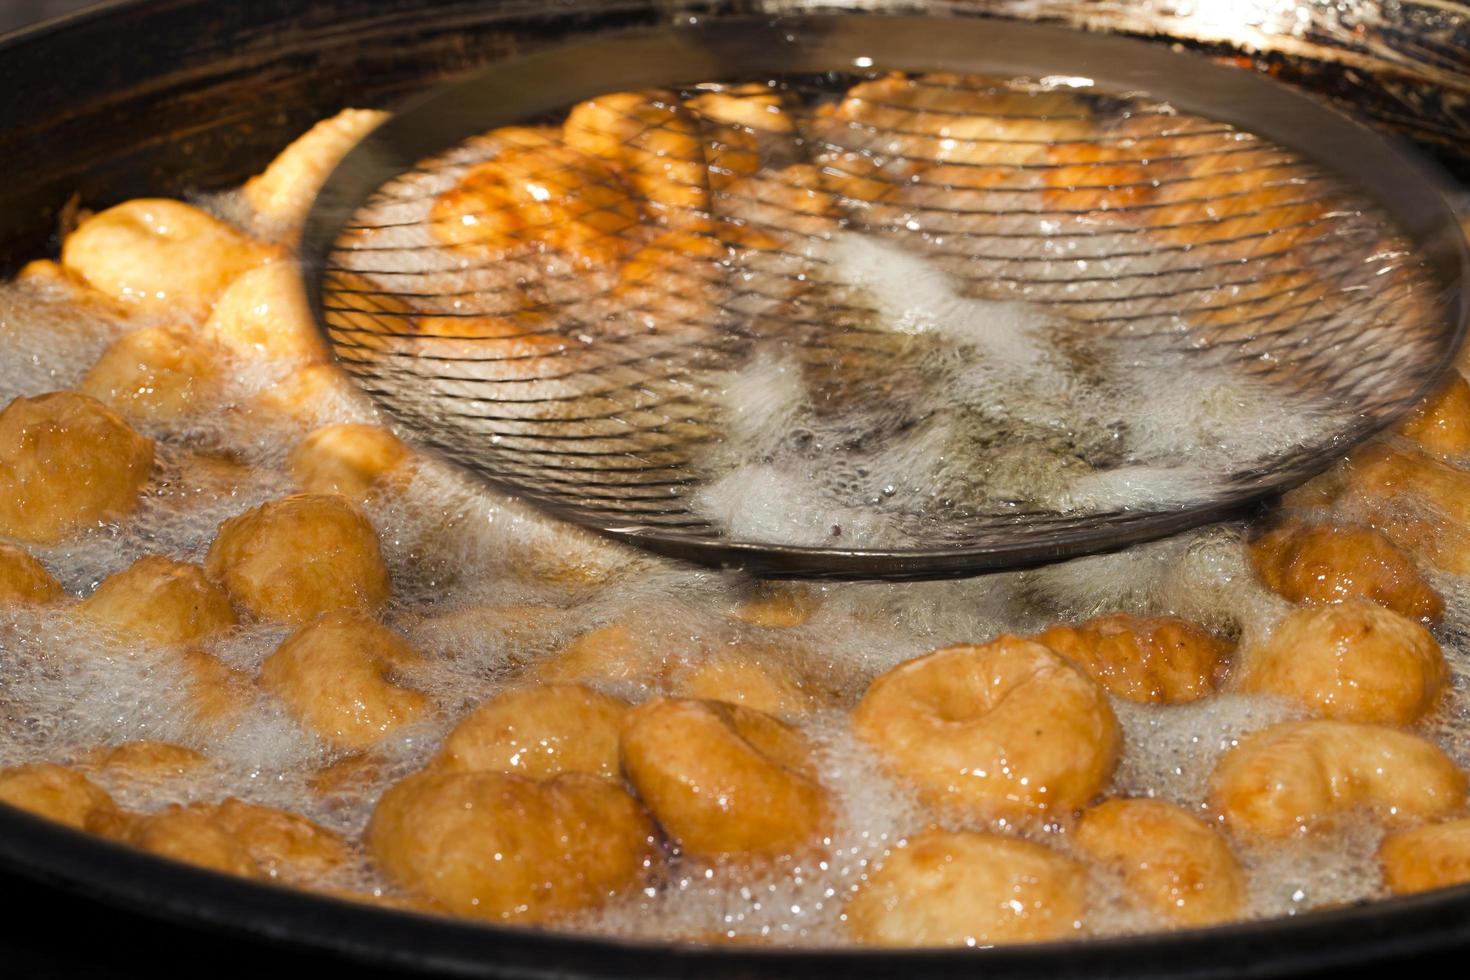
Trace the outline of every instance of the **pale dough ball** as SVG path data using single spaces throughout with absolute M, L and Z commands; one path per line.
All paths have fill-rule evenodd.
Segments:
M 105 294 L 144 311 L 189 316 L 207 309 L 228 284 L 245 271 L 272 259 L 274 252 L 200 210 L 178 201 L 159 199 L 131 200 L 87 218 L 64 240 L 61 259 L 65 268 Z
M 317 493 L 338 493 L 357 501 L 363 501 L 383 487 L 406 481 L 411 474 L 412 451 L 388 430 L 380 426 L 356 423 L 330 425 L 314 430 L 294 450 L 289 460 L 290 472 L 302 491 Z
M 1129 891 L 1153 912 L 1170 923 L 1183 926 L 1204 926 L 1240 918 L 1248 896 L 1245 874 L 1225 839 L 1206 823 L 1175 804 L 1149 799 L 1110 799 L 1084 812 L 1072 835 L 1078 847 L 1092 859 L 1119 870 Z
M 132 511 L 153 467 L 154 443 L 133 430 L 118 415 L 89 396 L 73 392 L 58 392 L 31 398 L 16 398 L 0 412 L 0 534 L 41 543 L 52 543 L 90 525 L 124 516 Z
M 846 904 L 845 917 L 850 936 L 864 944 L 895 947 L 981 946 L 1054 940 L 1078 934 L 1086 912 L 1087 873 L 1081 864 L 1049 848 L 1023 840 L 982 833 L 929 831 L 911 838 L 905 845 L 890 852 Z
M 204 328 L 207 337 L 240 356 L 313 362 L 326 359 L 327 349 L 309 310 L 298 272 L 289 263 L 275 263 L 250 270 L 237 278 L 219 298 Z
M 115 812 L 115 806 L 110 796 L 80 773 L 65 767 L 48 763 L 36 763 L 0 770 L 0 802 L 77 829 L 84 828 L 90 815 L 97 811 Z
M 766 714 L 723 702 L 659 698 L 636 707 L 626 714 L 620 739 L 623 772 L 670 838 L 688 855 L 707 860 L 780 858 L 817 850 L 831 827 L 832 808 L 826 791 L 817 779 L 811 745 L 799 731 Z
M 1338 721 L 1319 720 L 1281 723 L 1243 737 L 1218 763 L 1210 781 L 1209 805 L 1235 834 L 1277 839 L 1330 826 L 1336 818 L 1354 811 L 1366 811 L 1391 828 L 1443 817 L 1460 809 L 1465 803 L 1466 777 L 1440 749 L 1425 739 L 1388 727 Z
M 77 606 L 77 617 L 110 630 L 128 640 L 161 644 L 180 644 L 209 637 L 239 625 L 227 593 L 208 578 L 200 566 L 155 555 L 140 558 L 127 569 L 106 578 L 91 595 Z
M 186 328 L 153 325 L 127 333 L 107 348 L 79 385 L 80 391 L 95 398 L 126 418 L 152 423 L 176 421 L 199 411 L 207 404 L 220 380 L 217 351 Z
M 21 548 L 0 542 L 0 607 L 27 604 L 47 604 L 60 600 L 65 594 L 61 585 L 46 569 L 42 563 Z
M 397 884 L 437 902 L 454 914 L 508 922 L 541 923 L 597 907 L 640 884 L 653 851 L 654 827 L 632 796 L 607 780 L 582 774 L 566 774 L 544 781 L 503 773 L 418 773 L 388 789 L 379 802 L 366 832 L 367 847 L 381 869 Z
M 389 117 L 382 111 L 348 108 L 329 118 L 320 121 L 281 152 L 262 173 L 250 179 L 244 186 L 244 198 L 256 212 L 272 224 L 295 228 L 303 223 L 318 192 L 334 168 L 360 140 Z
M 260 680 L 263 687 L 283 700 L 291 714 L 306 727 L 338 748 L 360 749 L 425 716 L 431 710 L 427 696 L 394 680 L 400 672 L 414 668 L 422 656 L 394 631 L 355 611 L 326 612 L 287 638 L 261 667 Z
M 1121 749 L 1121 733 L 1104 690 L 1079 669 L 1044 645 L 1004 635 L 986 645 L 950 647 L 901 664 L 873 681 L 853 714 L 854 732 L 900 777 L 912 783 L 926 803 L 986 819 L 1016 819 L 1046 815 L 1063 816 L 1091 801 L 1110 780 Z
M 532 778 L 547 778 L 571 771 L 619 780 L 619 729 L 628 707 L 624 702 L 580 685 L 546 685 L 509 690 L 491 699 L 462 719 L 446 738 L 433 764 L 435 770 L 448 772 L 495 771 L 514 773 Z
M 1235 684 L 1242 691 L 1272 694 L 1300 702 L 1325 717 L 1342 720 L 1407 725 L 1431 710 L 1448 684 L 1449 670 L 1438 644 L 1422 625 L 1393 611 L 1360 599 L 1335 605 L 1299 608 L 1287 617 L 1263 643 L 1245 650 Z
M 223 522 L 204 562 L 210 577 L 223 583 L 233 599 L 255 616 L 268 621 L 303 623 L 324 612 L 344 608 L 372 611 L 384 605 L 392 589 L 378 539 L 370 522 L 355 505 L 340 495 L 299 494 L 271 501 Z
M 1470 882 L 1470 819 L 1461 819 L 1393 832 L 1384 838 L 1377 853 L 1385 884 L 1395 894 L 1416 893 Z
M 1292 602 L 1334 603 L 1357 597 L 1367 599 L 1412 618 L 1438 620 L 1444 609 L 1443 599 L 1420 575 L 1412 559 L 1381 532 L 1367 527 L 1297 522 L 1277 529 L 1252 542 L 1251 552 L 1256 571 L 1267 586 Z

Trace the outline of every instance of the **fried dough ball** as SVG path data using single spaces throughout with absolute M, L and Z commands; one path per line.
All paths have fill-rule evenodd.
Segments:
M 223 583 L 234 600 L 255 616 L 268 621 L 301 624 L 326 611 L 345 608 L 372 611 L 389 599 L 391 584 L 375 530 L 359 509 L 345 498 L 334 494 L 298 494 L 268 502 L 223 522 L 206 556 L 205 567 L 212 578 Z
M 77 616 L 130 640 L 168 645 L 190 642 L 228 630 L 238 624 L 229 596 L 196 565 L 152 554 L 139 559 L 128 568 L 105 579 L 91 595 L 77 606 Z
M 504 773 L 418 773 L 391 787 L 380 799 L 365 835 L 370 852 L 385 873 L 404 888 L 435 901 L 452 913 L 508 922 L 542 922 L 595 907 L 638 884 L 651 857 L 654 828 L 636 801 L 623 789 L 603 779 L 573 772 L 542 781 Z
M 861 943 L 883 946 L 985 946 L 1059 939 L 1076 933 L 1086 913 L 1087 874 L 1083 865 L 1045 846 L 1018 839 L 983 833 L 929 831 L 911 838 L 904 847 L 892 851 L 846 904 L 845 915 L 849 933 Z
M 350 849 L 339 835 L 298 814 L 275 808 L 230 798 L 217 805 L 195 807 L 241 844 L 265 876 L 308 883 L 350 860 Z
M 741 601 L 732 614 L 733 618 L 756 626 L 780 628 L 804 625 L 820 606 L 823 598 L 819 591 L 806 586 L 771 583 L 763 583 L 754 589 L 750 595 Z
M 108 296 L 149 312 L 194 314 L 213 303 L 216 297 L 243 272 L 271 259 L 273 251 L 204 212 L 182 202 L 163 199 L 131 200 L 87 218 L 63 241 L 61 260 L 64 268 Z
M 228 720 L 239 715 L 246 706 L 249 681 L 242 673 L 226 665 L 213 656 L 198 650 L 186 649 L 180 653 L 179 665 L 189 691 L 191 713 L 196 722 L 211 723 Z
M 433 764 L 435 770 L 449 772 L 486 771 L 509 772 L 540 780 L 572 771 L 614 780 L 620 779 L 618 752 L 620 726 L 628 706 L 621 701 L 580 685 L 548 685 L 513 689 L 496 696 L 462 719 L 446 738 Z
M 304 364 L 275 384 L 260 392 L 254 400 L 255 409 L 264 414 L 307 425 L 315 425 L 341 416 L 343 411 L 360 403 L 363 397 L 343 370 L 330 363 Z
M 297 227 L 304 221 L 319 190 L 331 172 L 353 147 L 388 117 L 387 112 L 349 108 L 318 122 L 278 154 L 265 170 L 248 181 L 243 188 L 245 199 L 256 212 L 271 222 L 282 226 Z
M 677 697 L 724 701 L 769 714 L 784 717 L 797 717 L 810 713 L 817 704 L 816 692 L 809 689 L 788 662 L 797 651 L 747 644 L 716 648 L 671 664 L 664 687 Z
M 310 362 L 325 360 L 327 355 L 325 344 L 311 315 L 297 272 L 289 263 L 275 263 L 250 270 L 239 276 L 220 296 L 204 328 L 205 335 L 240 356 Z
M 1424 739 L 1384 726 L 1324 720 L 1281 723 L 1244 737 L 1217 765 L 1211 778 L 1209 803 L 1235 834 L 1279 838 L 1328 826 L 1336 816 L 1357 809 L 1366 809 L 1388 826 L 1399 826 L 1443 817 L 1461 808 L 1465 801 L 1466 777 L 1439 748 Z
M 1349 490 L 1371 504 L 1392 504 L 1406 500 L 1427 503 L 1458 529 L 1470 529 L 1470 473 L 1444 464 L 1422 453 L 1401 451 L 1380 443 L 1371 443 L 1353 455 L 1348 465 L 1347 486 Z M 1394 538 L 1393 527 L 1384 526 L 1385 533 Z M 1410 545 L 1405 545 L 1413 554 L 1418 552 Z
M 351 609 L 324 613 L 289 636 L 261 666 L 260 680 L 263 687 L 283 700 L 291 714 L 306 727 L 338 748 L 362 749 L 398 729 L 423 717 L 431 709 L 427 696 L 392 680 L 394 673 L 415 667 L 422 657 L 394 631 Z
M 1056 625 L 1037 635 L 1034 639 L 1077 665 L 1112 693 L 1132 701 L 1162 703 L 1189 702 L 1212 694 L 1225 657 L 1232 647 L 1197 625 L 1172 617 L 1142 618 L 1122 613 L 1097 617 L 1075 626 Z
M 533 678 L 546 683 L 582 683 L 607 685 L 628 684 L 648 684 L 651 677 L 661 677 L 666 666 L 655 651 L 636 640 L 623 622 L 615 621 L 598 627 L 578 637 L 558 653 L 538 663 L 532 670 Z
M 138 329 L 123 335 L 106 349 L 81 382 L 78 390 L 96 399 L 128 419 L 157 423 L 178 420 L 198 411 L 206 402 L 219 377 L 217 353 L 191 331 L 181 327 L 153 326 Z
M 289 460 L 290 471 L 297 484 L 308 493 L 338 493 L 357 501 L 365 500 L 378 490 L 394 481 L 402 482 L 410 473 L 407 463 L 412 459 L 411 450 L 388 430 L 379 426 L 357 423 L 328 425 L 313 431 L 294 450 Z
M 1179 806 L 1150 799 L 1110 799 L 1084 812 L 1073 833 L 1077 846 L 1095 861 L 1114 867 L 1121 873 L 1127 888 L 1157 915 L 1177 926 L 1205 926 L 1239 918 L 1246 903 L 1246 880 L 1242 868 L 1224 838 L 1211 827 Z
M 652 212 L 668 220 L 694 220 L 708 209 L 704 144 L 695 119 L 673 93 L 662 91 L 612 93 L 576 105 L 567 116 L 562 130 L 567 146 L 610 164 L 647 204 Z
M 1338 605 L 1299 608 L 1289 615 L 1265 642 L 1247 650 L 1238 669 L 1237 687 L 1246 692 L 1274 694 L 1302 703 L 1326 718 L 1407 726 L 1432 708 L 1449 682 L 1448 668 L 1438 644 L 1422 625 L 1395 612 L 1362 600 L 1353 600 Z
M 48 763 L 35 763 L 0 770 L 0 802 L 77 829 L 84 829 L 90 815 L 96 812 L 115 812 L 116 808 L 110 796 L 80 773 L 65 767 Z
M 99 750 L 90 758 L 91 764 L 103 771 L 141 781 L 163 781 L 179 777 L 206 764 L 208 760 L 204 755 L 188 747 L 159 741 L 139 740 Z
M 53 543 L 89 525 L 131 513 L 153 466 L 154 443 L 131 429 L 117 414 L 89 396 L 65 390 L 32 398 L 18 397 L 0 411 L 0 534 L 40 543 Z
M 47 604 L 60 600 L 65 594 L 62 587 L 39 560 L 18 547 L 0 542 L 0 607 L 27 604 Z
M 1447 381 L 1432 395 L 1426 399 L 1422 407 L 1400 425 L 1397 431 L 1431 453 L 1444 456 L 1463 456 L 1470 452 L 1470 385 L 1459 371 L 1455 371 Z
M 853 714 L 854 731 L 897 774 L 912 783 L 926 803 L 986 819 L 1013 819 L 1051 813 L 1062 815 L 1091 801 L 1110 779 L 1120 751 L 1121 733 L 1103 689 L 1067 660 L 1040 644 L 1004 635 L 987 644 L 955 646 L 904 663 L 874 680 Z
M 1403 615 L 1418 619 L 1438 620 L 1444 609 L 1443 600 L 1418 572 L 1411 558 L 1380 532 L 1370 528 L 1295 522 L 1277 529 L 1252 542 L 1251 554 L 1257 572 L 1268 587 L 1292 602 L 1335 603 L 1354 597 L 1370 600 Z
M 1470 882 L 1470 819 L 1459 819 L 1390 833 L 1384 838 L 1378 851 L 1378 857 L 1385 885 L 1395 894 L 1415 893 Z
M 710 860 L 768 858 L 799 854 L 819 846 L 832 821 L 827 793 L 816 779 L 810 744 L 797 730 L 766 714 L 724 702 L 658 698 L 633 708 L 625 717 L 620 741 L 623 771 L 670 838 L 689 856 Z
M 219 825 L 205 809 L 174 805 L 157 813 L 142 815 L 122 813 L 94 813 L 87 823 L 87 830 L 131 845 L 152 854 L 218 872 L 251 878 L 261 877 L 261 870 L 244 844 Z
M 457 186 L 435 200 L 429 221 L 436 236 L 443 244 L 500 254 L 543 243 L 589 265 L 604 265 L 622 258 L 633 244 L 626 233 L 641 223 L 640 209 L 618 176 L 603 163 L 571 146 L 551 141 L 512 146 L 468 171 Z

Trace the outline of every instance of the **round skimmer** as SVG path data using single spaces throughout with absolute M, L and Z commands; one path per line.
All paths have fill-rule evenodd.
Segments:
M 570 520 L 671 555 L 778 575 L 924 577 L 1026 565 L 1125 545 L 1214 520 L 1303 480 L 1413 406 L 1452 358 L 1465 316 L 1463 242 L 1436 173 L 1403 149 L 1318 104 L 1253 75 L 1138 42 L 1013 23 L 853 15 L 679 26 L 570 46 L 512 61 L 417 100 L 367 138 L 327 182 L 302 237 L 309 296 L 339 362 L 412 436 L 487 479 Z

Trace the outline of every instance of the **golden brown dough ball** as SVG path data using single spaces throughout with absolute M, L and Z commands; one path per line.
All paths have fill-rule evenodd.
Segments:
M 1055 625 L 1033 639 L 1079 666 L 1112 693 L 1132 701 L 1161 703 L 1190 702 L 1211 695 L 1231 647 L 1201 627 L 1174 617 L 1143 618 L 1121 613 L 1097 617 L 1075 626 Z
M 801 655 L 798 650 L 749 644 L 737 644 L 733 646 L 716 646 L 669 665 L 667 678 L 661 686 L 677 697 L 728 702 L 768 714 L 784 717 L 800 717 L 811 713 L 818 705 L 817 693 L 791 665 L 792 659 Z
M 300 815 L 276 808 L 230 798 L 217 805 L 194 807 L 241 844 L 254 862 L 267 877 L 307 883 L 344 864 L 350 859 L 350 848 L 339 835 Z
M 422 657 L 395 632 L 354 611 L 340 610 L 325 613 L 287 638 L 261 667 L 260 680 L 263 687 L 283 700 L 291 714 L 306 727 L 338 748 L 361 749 L 427 714 L 431 708 L 426 695 L 394 681 L 394 675 L 417 665 Z
M 0 607 L 27 604 L 46 604 L 60 600 L 65 594 L 61 585 L 46 569 L 42 563 L 21 548 L 0 542 Z
M 1370 528 L 1329 524 L 1294 522 L 1265 534 L 1250 545 L 1256 571 L 1267 586 L 1292 602 L 1334 603 L 1354 597 L 1367 599 L 1412 618 L 1436 620 L 1443 614 L 1443 600 L 1418 572 L 1411 558 L 1380 532 Z
M 985 645 L 944 648 L 896 667 L 873 681 L 852 716 L 855 733 L 899 776 L 913 784 L 926 803 L 984 819 L 1015 819 L 1050 814 L 1062 816 L 1092 800 L 1109 781 L 1120 752 L 1121 734 L 1104 690 L 1075 666 L 1045 646 L 1012 636 L 1003 636 Z
M 1211 778 L 1209 804 L 1235 834 L 1279 838 L 1324 827 L 1341 814 L 1362 809 L 1393 827 L 1446 816 L 1464 806 L 1467 778 L 1439 748 L 1426 740 L 1386 726 L 1320 720 L 1281 723 L 1246 736 L 1220 760 Z
M 629 684 L 646 684 L 661 677 L 665 667 L 662 658 L 646 644 L 636 639 L 623 622 L 615 621 L 598 627 L 578 637 L 562 650 L 536 664 L 531 673 L 539 681 L 549 683 Z
M 0 802 L 77 829 L 84 828 L 90 815 L 98 811 L 113 812 L 117 809 L 110 796 L 80 773 L 65 767 L 48 763 L 36 763 L 0 770 Z
M 904 847 L 894 849 L 847 903 L 845 916 L 849 933 L 862 944 L 896 947 L 941 946 L 983 946 L 1042 941 L 1076 935 L 1086 914 L 1087 876 L 1083 865 L 1045 846 L 1023 840 L 985 833 L 929 831 L 911 838 Z
M 1347 468 L 1346 481 L 1348 490 L 1371 505 L 1410 504 L 1428 504 L 1459 530 L 1470 529 L 1470 473 L 1442 463 L 1420 452 L 1409 452 L 1391 448 L 1383 443 L 1370 443 L 1352 456 Z M 1385 532 L 1394 537 L 1392 527 L 1384 527 Z
M 723 702 L 658 698 L 635 708 L 626 715 L 620 741 L 623 770 L 668 836 L 689 856 L 709 860 L 793 857 L 818 847 L 830 828 L 832 815 L 827 793 L 817 780 L 811 746 L 797 730 L 765 714 Z
M 228 594 L 208 578 L 200 566 L 151 554 L 139 559 L 128 568 L 105 579 L 91 595 L 77 606 L 77 616 L 129 640 L 167 645 L 190 642 L 220 633 L 238 625 Z
M 64 267 L 104 294 L 148 312 L 191 315 L 207 308 L 238 275 L 274 257 L 272 251 L 204 212 L 182 202 L 163 199 L 132 200 L 86 218 L 64 241 L 61 260 Z
M 289 460 L 290 473 L 303 491 L 315 493 L 338 493 L 357 501 L 364 501 L 376 491 L 391 483 L 405 481 L 411 471 L 406 465 L 412 457 L 411 450 L 388 430 L 380 426 L 356 423 L 330 425 L 314 430 L 294 450 Z
M 1176 926 L 1204 926 L 1240 918 L 1248 895 L 1245 874 L 1225 839 L 1206 823 L 1178 806 L 1153 799 L 1110 799 L 1084 812 L 1073 833 L 1076 844 L 1089 858 L 1119 870 L 1129 891 L 1154 913 Z
M 500 921 L 543 922 L 597 906 L 639 884 L 652 854 L 653 825 L 629 793 L 606 780 L 582 774 L 565 774 L 549 780 L 532 780 L 506 773 L 475 772 L 471 773 L 418 773 L 393 786 L 381 797 L 365 835 L 368 848 L 381 869 L 400 886 L 437 902 L 452 913 Z
M 649 207 L 651 212 L 670 221 L 696 220 L 708 209 L 707 182 L 704 144 L 693 116 L 672 92 L 656 91 L 611 93 L 573 106 L 563 126 L 563 136 L 568 147 L 611 165 Z
M 207 337 L 240 356 L 305 361 L 320 361 L 326 357 L 326 347 L 311 315 L 298 274 L 289 263 L 274 263 L 248 271 L 235 280 L 219 298 L 204 330 Z
M 110 814 L 96 813 L 88 822 L 86 830 L 126 843 L 157 856 L 223 873 L 252 878 L 261 877 L 261 870 L 243 844 L 215 822 L 207 811 L 199 808 L 174 805 L 156 813 L 141 815 L 118 812 Z
M 1415 893 L 1470 882 L 1470 819 L 1459 819 L 1390 833 L 1383 840 L 1377 853 L 1385 885 L 1395 894 Z
M 273 224 L 295 228 L 303 223 L 319 190 L 335 167 L 358 142 L 387 118 L 389 114 L 375 110 L 348 108 L 329 118 L 319 121 L 277 155 L 264 171 L 247 181 L 243 189 L 244 198 L 258 214 Z
M 53 543 L 83 528 L 131 513 L 153 467 L 154 443 L 133 430 L 118 415 L 89 396 L 73 392 L 57 392 L 32 398 L 18 397 L 0 411 L 0 534 L 41 543 Z
M 326 611 L 345 608 L 372 611 L 383 605 L 390 596 L 390 580 L 375 530 L 360 510 L 343 496 L 331 494 L 298 494 L 268 502 L 222 523 L 204 562 L 210 576 L 224 584 L 233 599 L 259 619 L 301 624 Z
M 1449 681 L 1448 668 L 1438 644 L 1421 624 L 1363 599 L 1340 604 L 1297 609 L 1286 618 L 1266 641 L 1244 652 L 1235 684 L 1243 691 L 1276 695 L 1300 702 L 1325 717 L 1342 720 L 1407 725 L 1431 710 Z
M 303 425 L 314 425 L 339 416 L 345 408 L 360 401 L 362 396 L 345 372 L 332 363 L 309 363 L 295 368 L 290 374 L 259 393 L 254 400 L 252 411 L 273 421 L 287 421 Z
M 89 371 L 79 386 L 81 392 L 95 398 L 126 418 L 154 423 L 178 420 L 200 410 L 219 381 L 217 352 L 188 329 L 166 326 L 150 326 L 129 332 L 111 344 Z
M 204 755 L 188 747 L 159 741 L 139 740 L 98 750 L 90 756 L 91 765 L 112 775 L 120 775 L 134 780 L 151 782 L 164 781 L 182 776 L 205 765 L 208 761 Z
M 498 695 L 471 712 L 450 732 L 433 764 L 436 770 L 450 772 L 481 771 L 509 772 L 540 780 L 572 771 L 615 780 L 620 778 L 618 753 L 620 728 L 627 704 L 581 685 L 557 684 L 514 689 Z
M 1399 426 L 1398 431 L 1431 453 L 1447 456 L 1462 456 L 1470 452 L 1470 385 L 1459 371 L 1455 371 L 1437 391 L 1426 399 L 1422 407 Z
M 250 683 L 246 676 L 210 655 L 196 649 L 184 649 L 178 653 L 178 665 L 189 692 L 191 716 L 197 721 L 208 724 L 228 721 L 239 716 L 247 705 Z

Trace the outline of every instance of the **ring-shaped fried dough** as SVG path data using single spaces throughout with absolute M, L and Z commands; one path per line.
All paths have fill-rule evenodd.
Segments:
M 380 799 L 366 832 L 367 846 L 381 869 L 401 886 L 435 901 L 452 913 L 507 922 L 543 922 L 599 906 L 640 883 L 652 854 L 654 827 L 636 801 L 625 790 L 601 778 L 573 773 L 542 781 L 493 772 L 447 773 L 418 773 L 391 787 Z
M 1210 782 L 1209 803 L 1235 835 L 1280 838 L 1329 826 L 1337 817 L 1356 810 L 1366 810 L 1391 828 L 1443 817 L 1460 809 L 1465 803 L 1466 777 L 1440 749 L 1425 739 L 1385 726 L 1324 720 L 1281 723 L 1246 736 L 1218 762 Z
M 153 466 L 154 444 L 128 426 L 117 414 L 92 398 L 76 392 L 63 391 L 30 398 L 18 397 L 0 411 L 0 534 L 40 543 L 53 543 L 87 526 L 126 515 L 134 509 Z
M 223 522 L 206 556 L 205 567 L 211 577 L 224 584 L 232 598 L 253 615 L 267 621 L 301 624 L 324 612 L 346 608 L 369 612 L 382 606 L 390 596 L 391 584 L 376 532 L 364 514 L 346 498 L 335 494 L 298 494 L 270 501 Z
M 39 560 L 19 547 L 0 542 L 0 607 L 20 605 L 47 604 L 60 600 L 65 594 L 64 589 Z
M 983 833 L 929 831 L 911 838 L 906 845 L 889 853 L 845 905 L 845 918 L 849 934 L 862 943 L 881 946 L 985 946 L 1059 939 L 1077 933 L 1087 910 L 1087 877 L 1085 868 L 1078 862 L 1044 846 L 1024 840 Z
M 1104 690 L 1079 669 L 1044 645 L 1004 635 L 987 644 L 958 646 L 939 650 L 896 667 L 873 681 L 853 714 L 853 730 L 897 775 L 913 784 L 925 803 L 983 819 L 1011 819 L 1066 813 L 1089 802 L 1105 786 L 1117 762 L 1122 736 Z
M 33 763 L 0 770 L 0 802 L 76 829 L 82 829 L 94 813 L 116 813 L 116 807 L 111 797 L 79 772 L 69 768 L 49 763 Z
M 1416 893 L 1470 882 L 1470 819 L 1463 818 L 1394 832 L 1385 836 L 1378 850 L 1378 858 L 1385 885 L 1395 894 Z
M 131 331 L 112 343 L 103 353 L 81 382 L 78 389 L 129 419 L 155 423 L 177 421 L 201 409 L 219 380 L 218 352 L 189 329 L 172 326 L 150 326 Z
M 411 472 L 407 464 L 413 456 L 410 449 L 388 430 L 380 426 L 358 423 L 342 423 L 321 427 L 308 434 L 291 454 L 288 465 L 297 485 L 306 493 L 338 493 L 355 501 L 363 501 L 393 482 L 405 480 Z
M 168 645 L 185 643 L 205 638 L 233 628 L 238 622 L 228 595 L 208 577 L 200 566 L 154 554 L 139 559 L 126 569 L 106 578 L 92 594 L 76 606 L 77 617 L 132 641 Z
M 164 199 L 137 199 L 119 205 L 86 218 L 63 242 L 61 260 L 64 268 L 108 296 L 142 310 L 176 315 L 208 309 L 218 295 L 242 273 L 273 258 L 274 252 L 208 214 L 182 202 Z
M 415 667 L 422 657 L 396 632 L 353 610 L 326 612 L 288 637 L 261 666 L 261 686 L 282 699 L 293 718 L 337 748 L 363 749 L 396 730 L 425 716 L 431 708 L 427 696 L 392 680 L 395 673 Z
M 1405 616 L 1436 621 L 1443 613 L 1443 599 L 1421 576 L 1411 558 L 1380 531 L 1365 527 L 1319 523 L 1292 522 L 1268 533 L 1251 543 L 1251 556 L 1257 573 L 1268 587 L 1292 602 L 1333 603 L 1355 597 L 1370 600 Z
M 1244 651 L 1235 684 L 1242 691 L 1277 695 L 1304 704 L 1322 716 L 1340 720 L 1407 725 L 1431 710 L 1449 682 L 1449 668 L 1437 642 L 1422 625 L 1391 610 L 1360 599 L 1335 605 L 1299 608 L 1285 618 L 1267 640 Z
M 443 772 L 494 771 L 514 773 L 532 778 L 547 778 L 573 771 L 613 780 L 620 779 L 618 750 L 620 726 L 628 707 L 624 702 L 580 685 L 551 684 L 513 689 L 496 696 L 470 713 L 448 734 L 432 766 Z
M 1175 926 L 1204 926 L 1240 918 L 1248 895 L 1245 874 L 1225 839 L 1202 820 L 1174 804 L 1148 799 L 1110 799 L 1084 811 L 1072 834 L 1077 845 L 1087 856 L 1120 872 L 1128 890 L 1153 912 Z
M 1084 670 L 1111 693 L 1132 701 L 1171 703 L 1193 701 L 1212 694 L 1231 646 L 1197 625 L 1171 617 L 1143 618 L 1121 613 L 1097 617 L 1075 626 L 1056 625 L 1034 637 L 1035 641 L 1055 651 Z
M 831 825 L 831 806 L 826 792 L 816 778 L 811 746 L 797 730 L 766 714 L 724 702 L 658 698 L 638 706 L 626 714 L 620 739 L 623 771 L 667 834 L 688 856 L 711 861 L 795 857 L 819 848 Z

